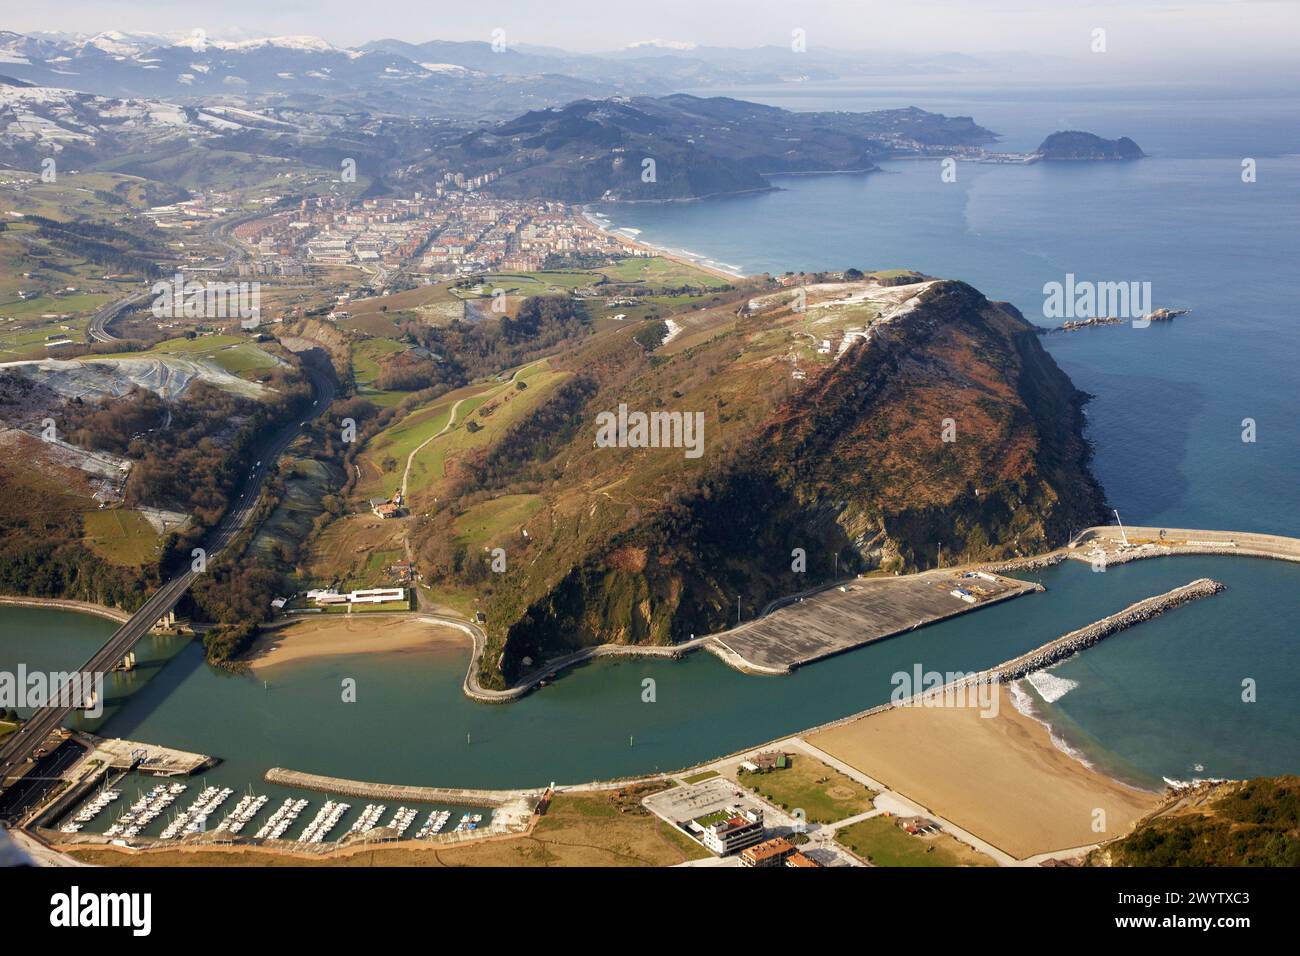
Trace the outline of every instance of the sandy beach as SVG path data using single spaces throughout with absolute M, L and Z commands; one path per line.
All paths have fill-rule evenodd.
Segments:
M 302 619 L 284 627 L 265 632 L 258 638 L 244 660 L 255 669 L 267 668 L 291 662 L 338 655 L 403 651 L 439 645 L 464 648 L 468 642 L 465 634 L 454 628 L 440 626 L 405 617 L 369 617 L 361 615 L 321 615 Z
M 1019 859 L 1042 853 L 1102 842 L 1128 834 L 1135 821 L 1159 803 L 1159 794 L 1135 790 L 1084 765 L 1055 746 L 1045 725 L 1015 710 L 1005 687 L 999 687 L 1000 703 L 996 717 L 984 718 L 976 707 L 903 707 L 881 712 L 805 737 L 808 742 Z M 1105 832 L 1093 831 L 1097 809 L 1105 812 Z

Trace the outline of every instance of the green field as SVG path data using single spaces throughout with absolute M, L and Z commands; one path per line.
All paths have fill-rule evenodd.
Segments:
M 82 517 L 86 545 L 95 552 L 113 563 L 125 566 L 140 566 L 157 559 L 160 540 L 158 533 L 140 512 L 126 509 L 113 508 L 85 512 Z
M 213 363 L 229 373 L 242 376 L 245 372 L 274 367 L 280 363 L 273 356 L 251 343 L 244 343 L 220 349 L 207 356 Z
M 546 398 L 551 388 L 564 379 L 567 374 L 551 371 L 548 361 L 542 360 L 520 370 L 513 380 L 494 385 L 489 391 L 463 403 L 458 410 L 455 425 L 446 435 L 427 446 L 413 461 L 408 490 L 417 491 L 444 477 L 448 458 L 489 444 L 502 436 L 509 427 L 523 418 Z M 513 395 L 488 417 L 479 414 L 480 409 L 508 394 Z M 473 419 L 481 427 L 472 433 L 465 424 Z M 515 381 L 525 381 L 529 387 L 521 392 L 516 389 Z
M 716 289 L 725 288 L 730 284 L 721 278 L 686 264 L 662 257 L 634 257 L 620 260 L 609 266 L 602 266 L 599 270 L 613 281 L 644 283 L 648 285 L 673 287 L 688 286 Z
M 396 601 L 378 604 L 332 605 L 324 607 L 324 613 L 331 614 L 346 614 L 387 613 L 407 611 L 411 610 L 411 604 L 408 591 L 408 600 L 401 602 Z
M 913 836 L 898 827 L 896 818 L 878 816 L 850 825 L 835 832 L 837 841 L 865 860 L 877 866 L 908 867 L 993 866 L 994 862 L 946 834 L 935 836 Z
M 499 542 L 506 536 L 517 536 L 519 531 L 542 506 L 542 500 L 539 495 L 506 495 L 478 504 L 457 517 L 453 523 L 457 542 L 465 544 L 473 552 L 491 543 Z
M 719 775 L 717 771 L 709 770 L 697 773 L 683 778 L 684 783 L 689 784 L 694 784 L 699 783 L 707 779 L 710 779 Z
M 65 295 L 43 296 L 21 300 L 16 299 L 0 303 L 0 314 L 17 318 L 28 317 L 38 317 L 46 314 L 57 315 L 74 315 L 82 313 L 92 312 L 111 299 L 111 295 L 104 293 L 71 293 Z
M 357 388 L 357 394 L 381 406 L 396 404 L 409 392 L 402 391 L 386 391 L 379 388 L 374 384 L 381 373 L 380 361 L 383 357 L 403 351 L 408 347 L 404 344 L 388 338 L 369 338 L 354 344 L 352 350 L 352 366 L 354 378 Z
M 485 276 L 480 291 L 476 292 L 471 288 L 453 290 L 456 295 L 466 298 L 490 297 L 497 288 L 503 289 L 508 295 L 522 295 L 526 296 L 551 294 L 594 285 L 599 279 L 599 273 L 580 271 L 542 271 L 526 273 L 496 273 Z
M 371 439 L 364 452 L 366 458 L 382 472 L 382 462 L 391 457 L 396 463 L 393 470 L 383 473 L 377 482 L 368 482 L 361 490 L 366 497 L 390 496 L 400 488 L 407 458 L 421 444 L 441 431 L 448 423 L 454 402 L 444 396 L 434 405 L 417 410 Z M 470 401 L 461 405 L 462 410 L 469 406 Z
M 755 790 L 771 803 L 788 810 L 803 809 L 807 822 L 822 823 L 834 822 L 866 812 L 873 808 L 873 793 L 862 784 L 823 763 L 803 754 L 794 754 L 790 767 L 757 773 L 741 773 L 737 779 L 747 789 Z
M 363 454 L 380 474 L 380 478 L 367 480 L 358 492 L 364 496 L 392 495 L 400 486 L 407 459 L 416 449 L 441 431 L 448 423 L 453 406 L 459 400 L 454 426 L 441 437 L 425 446 L 412 462 L 408 493 L 416 492 L 443 478 L 448 457 L 488 444 L 540 403 L 565 374 L 551 371 L 548 362 L 542 360 L 520 369 L 514 380 L 477 386 L 478 393 L 468 389 L 440 397 L 433 405 L 418 409 L 370 440 Z M 507 395 L 511 396 L 492 415 L 484 417 L 477 414 L 482 407 Z M 382 462 L 391 457 L 396 463 L 392 470 L 383 472 Z M 473 419 L 481 428 L 471 433 L 465 424 Z M 520 392 L 514 383 L 520 379 L 531 387 Z

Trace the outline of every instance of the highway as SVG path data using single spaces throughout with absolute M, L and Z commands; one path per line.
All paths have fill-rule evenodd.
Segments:
M 94 342 L 110 342 L 120 340 L 107 328 L 125 309 L 146 299 L 152 295 L 153 283 L 146 289 L 102 306 L 92 317 L 87 329 L 87 336 Z M 242 257 L 243 251 L 236 242 L 228 238 L 230 230 L 265 213 L 258 212 L 213 225 L 208 232 L 209 238 L 224 247 L 228 253 L 221 263 L 221 268 L 231 270 Z
M 98 342 L 107 342 L 116 341 L 117 337 L 108 330 L 107 326 L 129 306 L 141 301 L 149 296 L 150 291 L 143 291 L 122 299 L 107 304 L 100 308 L 92 317 L 87 329 L 87 333 L 92 340 Z
M 79 669 L 81 673 L 108 673 L 155 623 L 175 606 L 198 575 L 192 569 L 164 583 L 130 619 L 117 630 L 92 658 Z M 280 430 L 261 450 L 261 459 L 241 485 L 240 494 L 222 521 L 204 543 L 209 565 L 249 523 L 255 508 L 261 486 L 271 464 L 280 457 L 301 431 L 298 423 L 291 423 Z M 76 708 L 57 704 L 40 709 L 0 747 L 0 783 L 14 768 L 19 767 Z M 311 382 L 314 404 L 308 417 L 315 417 L 327 410 L 335 388 L 332 372 L 303 363 Z

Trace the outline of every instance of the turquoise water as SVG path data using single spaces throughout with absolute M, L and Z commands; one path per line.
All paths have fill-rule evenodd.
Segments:
M 679 768 L 883 703 L 894 689 L 889 677 L 899 670 L 971 671 L 1000 662 L 1144 597 L 1206 574 L 1224 580 L 1231 589 L 1094 647 L 1102 664 L 1115 649 L 1139 644 L 1145 656 L 1121 686 L 1148 695 L 1140 716 L 1116 712 L 1112 721 L 1124 734 L 1099 733 L 1112 753 L 1101 755 L 1109 770 L 1138 783 L 1157 784 L 1161 775 L 1179 776 L 1193 759 L 1215 771 L 1220 749 L 1252 772 L 1278 772 L 1300 762 L 1294 728 L 1300 725 L 1300 682 L 1292 628 L 1268 608 L 1271 594 L 1300 585 L 1300 566 L 1262 560 L 1188 557 L 1135 563 L 1096 574 L 1072 561 L 1041 573 L 1048 592 L 1026 596 L 772 678 L 744 676 L 702 652 L 681 660 L 602 660 L 575 668 L 553 684 L 510 706 L 473 704 L 460 691 L 469 649 L 453 646 L 401 654 L 328 658 L 274 668 L 266 679 L 225 674 L 205 666 L 198 644 L 184 643 L 172 661 L 106 719 L 102 732 L 212 754 L 225 760 L 208 779 L 243 790 L 273 765 L 355 778 L 432 785 L 502 787 L 571 782 Z M 106 634 L 104 622 L 65 612 L 43 611 L 40 630 L 14 628 L 11 608 L 0 609 L 0 666 L 43 660 L 51 648 L 89 648 Z M 1110 721 L 1111 698 L 1098 698 L 1099 717 L 1088 709 L 1095 685 L 1113 678 L 1069 675 L 1081 684 L 1056 705 L 1090 732 Z M 1236 704 L 1237 675 L 1258 676 L 1261 702 L 1248 709 Z M 1197 714 L 1197 733 L 1159 718 L 1166 711 Z M 357 702 L 343 703 L 340 691 L 344 677 L 357 681 Z M 1185 667 L 1189 647 L 1206 656 L 1206 666 Z M 643 679 L 655 680 L 655 703 L 642 702 Z M 1087 748 L 1088 740 L 1065 729 L 1069 742 Z M 1202 723 L 1222 728 L 1223 736 L 1205 734 Z M 1231 658 L 1230 673 L 1215 668 Z
M 780 192 L 701 203 L 607 208 L 616 225 L 639 228 L 645 241 L 699 253 L 750 271 L 905 266 L 970 282 L 1042 323 L 1042 285 L 1071 273 L 1083 279 L 1152 281 L 1155 305 L 1194 310 L 1168 326 L 1102 328 L 1043 340 L 1077 385 L 1097 396 L 1089 407 L 1089 434 L 1097 447 L 1095 469 L 1126 522 L 1300 534 L 1295 467 L 1300 458 L 1300 340 L 1295 332 L 1300 116 L 1296 97 L 1075 100 L 1011 101 L 999 90 L 966 99 L 912 90 L 901 100 L 816 90 L 793 106 L 852 109 L 912 104 L 969 115 L 1008 136 L 1007 148 L 1030 149 L 1050 130 L 1070 125 L 1134 138 L 1153 156 L 1136 164 L 1011 167 L 960 165 L 957 184 L 941 184 L 937 163 L 894 162 L 880 175 L 783 178 Z M 1127 564 L 1098 575 L 1074 562 L 1041 573 L 1048 590 L 773 678 L 745 677 L 703 653 L 680 662 L 604 660 L 576 668 L 539 693 L 507 706 L 474 705 L 460 693 L 468 651 L 457 647 L 387 656 L 337 658 L 284 666 L 263 681 L 211 670 L 194 644 L 150 638 L 146 667 L 111 690 L 106 733 L 215 754 L 225 761 L 208 779 L 242 790 L 273 766 L 380 781 L 494 787 L 574 782 L 685 766 L 884 702 L 898 669 L 972 670 L 994 664 L 1139 600 L 1205 574 L 1224 581 L 1230 590 L 1113 637 L 1055 669 L 1078 686 L 1042 711 L 1061 737 L 1110 771 L 1140 784 L 1198 775 L 1234 776 L 1300 771 L 1300 655 L 1295 647 L 1300 565 L 1245 559 L 1189 557 Z M 77 667 L 112 623 L 65 612 L 0 608 L 0 666 Z M 1259 182 L 1240 183 L 1239 157 L 1259 158 Z M 1241 420 L 1256 419 L 1258 442 L 1240 442 Z M 357 680 L 358 702 L 340 701 L 343 678 Z M 1240 701 L 1245 678 L 1258 681 L 1258 703 Z M 656 703 L 642 703 L 642 680 L 656 680 Z

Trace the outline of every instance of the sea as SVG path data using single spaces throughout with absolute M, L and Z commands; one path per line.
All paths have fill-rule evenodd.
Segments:
M 1045 336 L 1042 342 L 1077 386 L 1089 394 L 1087 433 L 1095 448 L 1094 468 L 1120 518 L 1128 524 L 1300 534 L 1300 346 L 1296 308 L 1300 243 L 1300 94 L 1173 86 L 1076 90 L 916 79 L 906 83 L 708 90 L 794 109 L 860 110 L 912 106 L 973 118 L 1003 136 L 998 148 L 1027 152 L 1056 129 L 1134 138 L 1149 156 L 1136 162 L 1015 165 L 958 164 L 956 182 L 943 182 L 939 161 L 889 160 L 878 173 L 773 177 L 773 192 L 666 205 L 605 205 L 592 210 L 647 243 L 746 273 L 905 267 L 965 281 L 1046 326 L 1044 284 L 1076 280 L 1150 282 L 1154 306 L 1190 310 L 1170 323 L 1110 326 Z M 253 676 L 209 669 L 197 644 L 150 636 L 140 650 L 141 672 L 113 678 L 107 714 L 91 730 L 221 756 L 209 782 L 278 793 L 260 780 L 271 765 L 361 779 L 445 786 L 510 787 L 593 780 L 689 766 L 882 703 L 898 669 L 973 670 L 995 664 L 1136 601 L 1204 575 L 1224 581 L 1227 591 L 1126 631 L 1056 666 L 1026 689 L 1025 703 L 1073 755 L 1135 785 L 1158 788 L 1163 781 L 1300 772 L 1300 564 L 1245 558 L 1189 556 L 1136 562 L 1097 573 L 1075 561 L 1033 573 L 1048 589 L 812 665 L 780 678 L 741 675 L 705 653 L 678 661 L 605 659 L 578 666 L 539 692 L 506 706 L 475 705 L 460 692 L 469 649 L 454 645 L 388 655 L 340 657 L 290 664 Z M 63 611 L 0 607 L 0 666 L 74 667 L 112 630 L 112 622 Z M 347 679 L 357 681 L 354 703 L 340 693 Z M 1243 161 L 1254 160 L 1254 182 L 1243 182 Z

